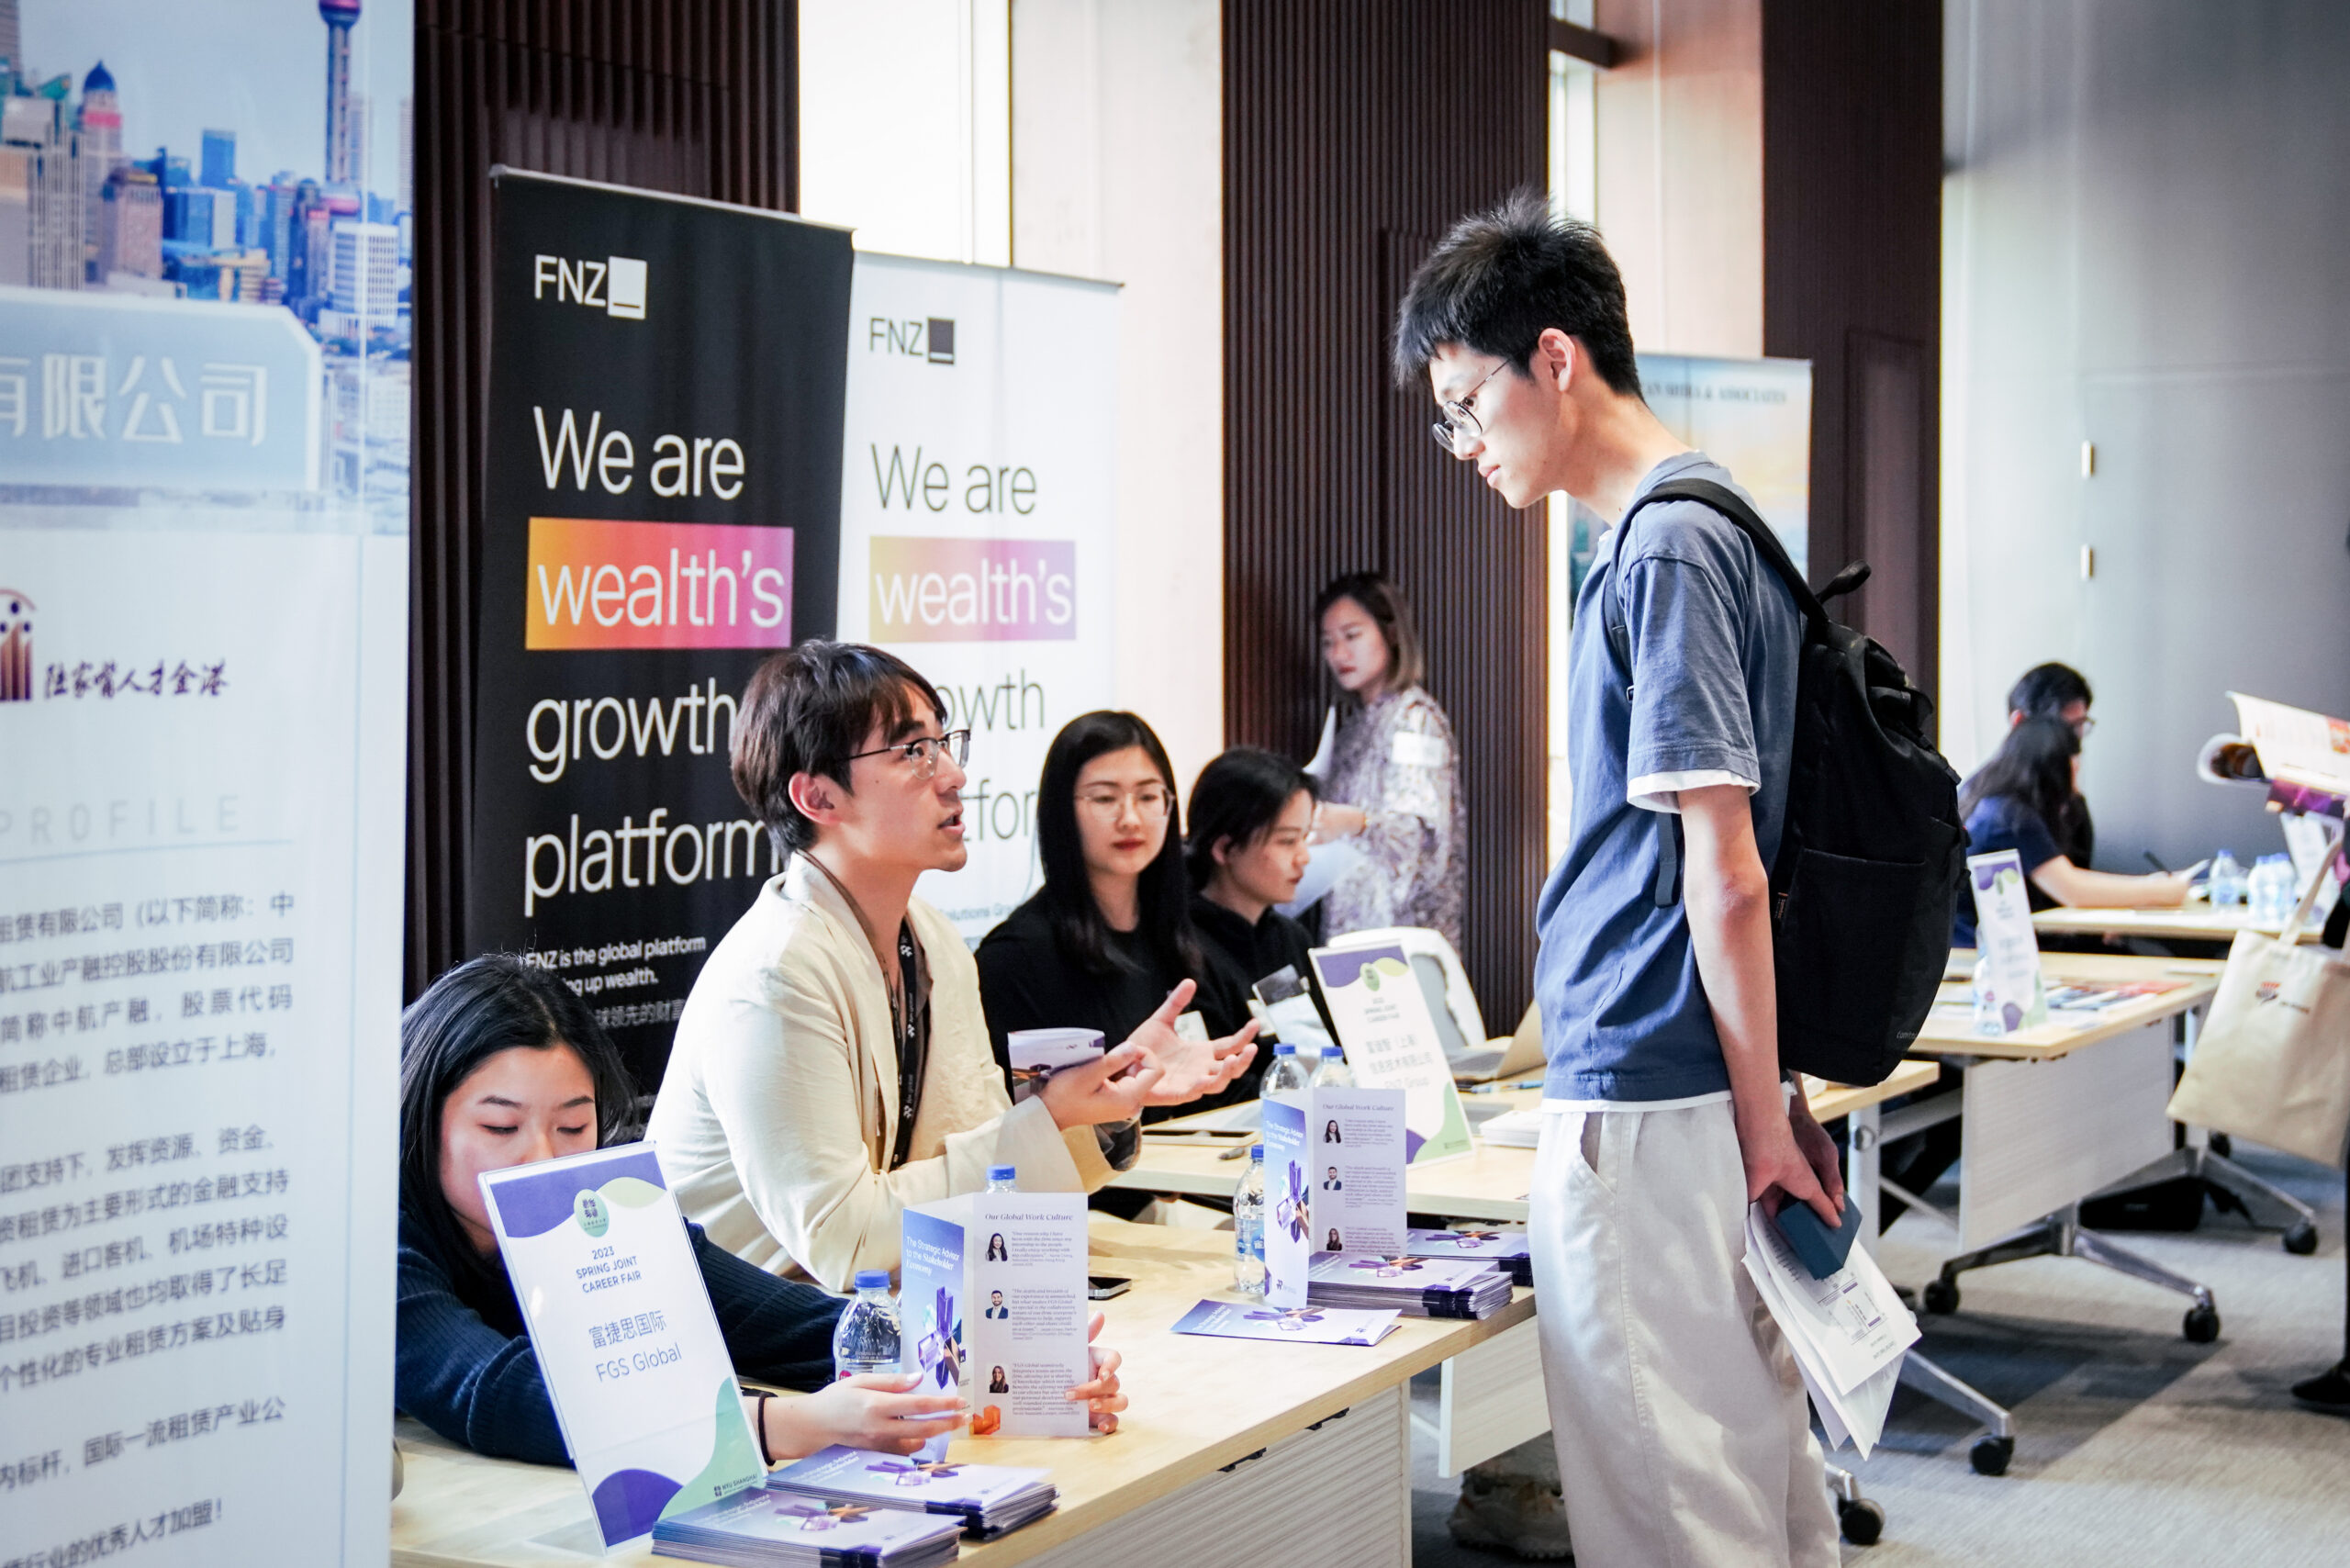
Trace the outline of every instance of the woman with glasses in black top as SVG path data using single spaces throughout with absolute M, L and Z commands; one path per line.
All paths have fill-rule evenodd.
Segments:
M 1081 715 L 1064 727 L 1047 750 L 1037 799 L 1035 824 L 1044 886 L 984 938 L 976 955 L 989 1029 L 1000 1061 L 1009 1068 L 1008 1035 L 1035 1027 L 1080 1027 L 1099 1030 L 1107 1042 L 1122 1041 L 1181 989 L 1206 1036 L 1248 1038 L 1256 1033 L 1242 989 L 1207 956 L 1192 922 L 1173 769 L 1162 744 L 1146 722 L 1133 713 L 1103 711 Z M 1256 1095 L 1257 1068 L 1217 1094 L 1156 1115 L 1186 1114 Z

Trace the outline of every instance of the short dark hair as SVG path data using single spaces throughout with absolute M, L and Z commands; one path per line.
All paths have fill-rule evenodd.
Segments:
M 1211 761 L 1194 782 L 1188 807 L 1190 827 L 1185 854 L 1192 888 L 1203 890 L 1215 869 L 1214 847 L 1225 842 L 1240 848 L 1255 843 L 1270 829 L 1300 791 L 1318 796 L 1314 778 L 1287 757 L 1255 747 L 1234 747 Z
M 2032 667 L 2020 678 L 2006 698 L 2009 712 L 2031 717 L 2059 717 L 2064 708 L 2076 701 L 2087 706 L 2094 702 L 2090 685 L 2078 671 L 2062 663 L 2049 662 Z
M 1167 833 L 1159 853 L 1140 874 L 1137 897 L 1143 934 L 1182 972 L 1203 974 L 1206 960 L 1189 911 L 1189 880 L 1183 867 L 1182 822 L 1171 761 L 1148 723 L 1131 711 L 1096 711 L 1069 721 L 1050 743 L 1042 769 L 1036 809 L 1037 845 L 1043 877 L 1042 892 L 1057 946 L 1064 956 L 1092 973 L 1110 976 L 1129 966 L 1113 948 L 1085 865 L 1075 794 L 1077 780 L 1086 764 L 1102 755 L 1133 747 L 1142 748 L 1159 775 L 1170 799 Z
M 1984 801 L 2002 797 L 2019 800 L 2035 812 L 2054 834 L 2063 812 L 2076 794 L 2070 760 L 2080 753 L 2080 740 L 2071 726 L 2053 717 L 2032 716 L 2012 728 L 1985 764 L 1962 785 L 1958 797 L 1962 815 L 1968 815 Z
M 1344 599 L 1352 599 L 1362 606 L 1380 628 L 1388 651 L 1388 669 L 1382 687 L 1389 691 L 1399 691 L 1423 684 L 1426 678 L 1426 663 L 1422 644 L 1407 599 L 1401 588 L 1382 573 L 1363 571 L 1346 574 L 1331 580 L 1317 596 L 1313 615 L 1318 635 L 1321 620 L 1332 606 Z
M 850 792 L 850 760 L 878 725 L 887 740 L 920 725 L 919 703 L 944 723 L 946 707 L 931 683 L 906 663 L 882 649 L 863 644 L 811 638 L 769 657 L 755 672 L 745 689 L 733 734 L 731 777 L 739 794 L 788 852 L 805 851 L 816 842 L 816 825 L 789 800 L 789 781 L 799 772 L 828 778 Z
M 441 1121 L 445 1102 L 483 1063 L 508 1048 L 570 1048 L 588 1073 L 595 1095 L 599 1146 L 613 1140 L 633 1116 L 633 1090 L 619 1053 L 590 1011 L 566 983 L 515 955 L 489 954 L 466 961 L 444 973 L 402 1013 L 400 1023 L 398 1187 L 400 1208 L 432 1236 L 462 1294 L 471 1300 L 496 1299 L 502 1265 L 481 1256 L 467 1238 L 441 1186 Z
M 1641 393 L 1623 280 L 1594 226 L 1554 214 L 1539 192 L 1525 188 L 1491 208 L 1460 219 L 1417 267 L 1398 309 L 1393 345 L 1393 372 L 1399 386 L 1422 380 L 1438 349 L 1448 342 L 1507 358 L 1523 373 L 1542 331 L 1554 327 L 1581 342 L 1585 354 L 1611 390 L 1638 398 Z

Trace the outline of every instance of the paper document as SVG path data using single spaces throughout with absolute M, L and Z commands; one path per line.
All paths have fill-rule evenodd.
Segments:
M 1333 765 L 1335 745 L 1336 710 L 1335 706 L 1326 710 L 1316 749 L 1312 757 L 1302 769 L 1318 780 L 1326 780 Z
M 1749 1208 L 1745 1267 L 1787 1341 L 1834 1447 L 1849 1438 L 1864 1459 L 1878 1440 L 1904 1353 L 1920 1337 L 1916 1322 L 1865 1249 L 1854 1249 L 1843 1268 L 1824 1279 L 1815 1279 L 1802 1265 L 1758 1204 Z
M 2336 798 L 2350 797 L 2350 722 L 2230 691 L 2238 713 L 2240 734 L 2255 750 L 2263 770 L 2271 781 L 2294 785 Z

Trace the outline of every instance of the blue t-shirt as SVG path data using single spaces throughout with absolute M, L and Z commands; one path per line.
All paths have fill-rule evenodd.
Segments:
M 1673 501 L 1643 510 L 1631 525 L 1631 551 L 1621 559 L 1623 528 L 1606 535 L 1577 599 L 1571 647 L 1569 758 L 1573 792 L 1569 845 L 1539 901 L 1536 989 L 1548 1058 L 1546 1098 L 1604 1101 L 1664 1101 L 1728 1090 L 1729 1080 L 1711 1012 L 1699 981 L 1684 903 L 1655 907 L 1662 803 L 1633 805 L 1629 788 L 1671 775 L 1723 774 L 1750 784 L 1756 842 L 1765 868 L 1774 862 L 1781 836 L 1793 734 L 1800 621 L 1790 592 L 1736 523 L 1699 503 Z M 1698 453 L 1665 459 L 1643 479 L 1633 498 L 1670 478 L 1700 478 L 1729 486 L 1730 475 Z M 1617 623 L 1632 662 L 1627 670 L 1606 628 Z
M 2062 854 L 2047 822 L 2033 807 L 2018 796 L 1996 795 L 1978 801 L 1966 817 L 1970 857 L 2016 849 L 2026 876 L 2026 887 L 2034 909 L 2053 903 L 2030 880 L 2030 873 Z M 1976 942 L 1976 913 L 1971 893 L 1957 900 L 1953 907 L 1953 946 L 1974 948 Z

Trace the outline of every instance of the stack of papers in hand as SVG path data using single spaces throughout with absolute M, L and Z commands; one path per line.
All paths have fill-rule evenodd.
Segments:
M 1315 1253 L 1308 1271 L 1307 1293 L 1309 1305 L 1395 1311 L 1403 1316 L 1451 1318 L 1484 1318 L 1510 1302 L 1512 1286 L 1510 1277 L 1481 1259 L 1429 1259 L 1338 1252 Z
M 1749 1210 L 1745 1267 L 1789 1345 L 1832 1448 L 1852 1442 L 1864 1460 L 1879 1439 L 1906 1352 L 1920 1337 L 1916 1321 L 1864 1248 L 1853 1247 L 1842 1268 L 1824 1279 L 1814 1278 L 1757 1203 Z
M 1408 1230 L 1404 1253 L 1418 1259 L 1476 1259 L 1508 1274 L 1513 1283 L 1530 1287 L 1533 1283 L 1528 1236 L 1526 1230 L 1471 1227 L 1447 1230 L 1415 1228 Z
M 1544 1114 L 1536 1109 L 1519 1109 L 1505 1113 L 1483 1122 L 1477 1129 L 1478 1136 L 1486 1143 L 1497 1146 L 1530 1148 L 1538 1148 L 1544 1121 Z
M 1337 1345 L 1374 1346 L 1396 1327 L 1397 1311 L 1346 1310 L 1315 1306 L 1285 1309 L 1259 1302 L 1242 1305 L 1205 1298 L 1172 1326 L 1172 1332 L 1207 1336 Z
M 1042 1469 L 927 1462 L 834 1445 L 769 1474 L 776 1486 L 813 1494 L 830 1504 L 863 1504 L 870 1506 L 957 1517 L 972 1538 L 986 1541 L 1039 1518 L 1056 1507 L 1058 1495 Z
M 953 1561 L 959 1553 L 960 1521 L 856 1503 L 832 1504 L 817 1495 L 755 1486 L 677 1517 L 658 1521 L 652 1531 L 653 1553 L 745 1568 L 803 1564 L 810 1568 L 927 1568 Z

